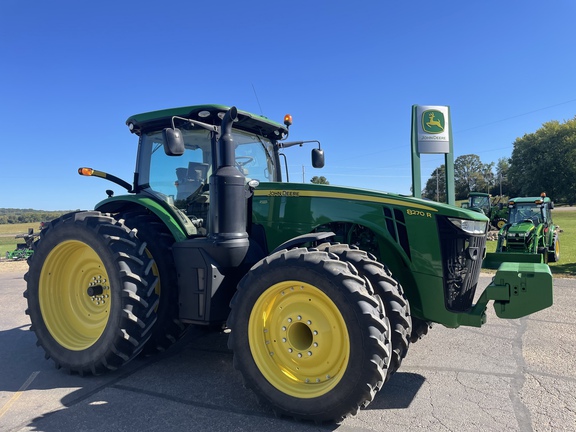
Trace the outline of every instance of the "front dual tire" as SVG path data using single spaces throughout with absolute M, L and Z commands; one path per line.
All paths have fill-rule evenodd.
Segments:
M 319 422 L 341 420 L 369 403 L 385 380 L 390 360 L 390 325 L 376 298 L 371 295 L 364 281 L 350 264 L 322 251 L 301 248 L 276 253 L 262 260 L 243 278 L 231 303 L 232 311 L 228 323 L 231 330 L 229 346 L 234 352 L 234 366 L 242 373 L 246 386 L 252 389 L 262 401 L 271 406 L 276 413 Z

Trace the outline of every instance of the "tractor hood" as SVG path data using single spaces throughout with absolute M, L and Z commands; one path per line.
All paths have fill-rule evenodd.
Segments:
M 332 198 L 343 200 L 357 201 L 405 207 L 407 212 L 430 214 L 441 214 L 445 216 L 487 222 L 490 220 L 482 213 L 446 204 L 414 197 L 372 190 L 328 185 L 295 183 L 260 183 L 255 192 L 255 196 L 283 197 L 305 198 L 303 197 Z
M 520 223 L 515 223 L 509 226 L 508 231 L 508 237 L 513 235 L 517 237 L 529 236 L 531 232 L 535 230 L 535 225 L 530 222 L 518 222 Z

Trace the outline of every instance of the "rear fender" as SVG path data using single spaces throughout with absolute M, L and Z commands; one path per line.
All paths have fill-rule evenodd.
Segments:
M 170 231 L 176 241 L 182 241 L 197 233 L 196 229 L 183 213 L 178 213 L 172 208 L 151 198 L 137 195 L 128 195 L 124 196 L 112 197 L 100 202 L 95 206 L 95 210 L 107 213 L 116 213 L 130 211 L 137 209 L 147 210 L 156 215 L 166 226 Z

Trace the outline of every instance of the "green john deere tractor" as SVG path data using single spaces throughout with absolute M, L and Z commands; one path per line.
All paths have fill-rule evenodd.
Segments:
M 277 413 L 318 422 L 340 420 L 368 404 L 403 361 L 410 344 L 426 334 L 432 322 L 453 328 L 463 325 L 480 327 L 485 321 L 487 304 L 492 300 L 498 317 L 516 319 L 552 305 L 552 277 L 547 265 L 504 264 L 490 286 L 474 301 L 485 246 L 488 218 L 477 212 L 406 196 L 329 185 L 286 183 L 286 149 L 313 142 L 312 166 L 323 167 L 325 157 L 318 141 L 286 141 L 292 121 L 288 115 L 282 125 L 258 115 L 223 106 L 201 105 L 137 114 L 127 120 L 128 129 L 139 138 L 133 183 L 90 168 L 79 168 L 79 174 L 104 178 L 126 188 L 126 195 L 114 196 L 113 191 L 91 211 L 73 212 L 53 221 L 39 234 L 26 276 L 28 313 L 40 345 L 57 366 L 79 374 L 98 374 L 118 368 L 140 353 L 164 350 L 180 338 L 189 326 L 227 326 L 234 364 L 256 395 Z
M 487 193 L 477 192 L 470 192 L 468 196 L 468 200 L 463 207 L 484 213 L 489 219 L 491 225 L 495 228 L 500 229 L 507 223 L 508 215 L 508 208 L 503 205 L 505 204 L 497 201 L 502 197 L 500 197 L 495 201 L 491 201 L 491 195 Z
M 554 207 L 554 202 L 543 194 L 539 197 L 521 197 L 510 199 L 508 204 L 509 212 L 509 222 L 499 230 L 496 252 L 488 253 L 484 261 L 484 268 L 498 268 L 502 262 L 515 262 L 540 263 L 557 262 L 560 258 L 560 244 L 558 236 L 558 227 L 553 223 L 551 211 Z

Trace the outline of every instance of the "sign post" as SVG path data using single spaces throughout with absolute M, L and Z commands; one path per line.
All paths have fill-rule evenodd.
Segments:
M 421 198 L 421 169 L 420 154 L 445 154 L 445 177 L 447 204 L 455 205 L 454 167 L 453 146 L 450 116 L 450 111 L 448 106 L 426 106 L 412 105 L 412 129 L 411 134 L 412 156 L 412 172 L 413 194 L 416 197 Z

